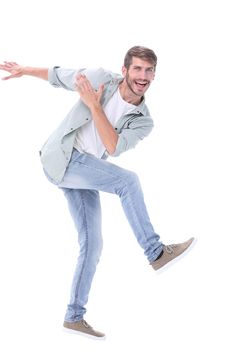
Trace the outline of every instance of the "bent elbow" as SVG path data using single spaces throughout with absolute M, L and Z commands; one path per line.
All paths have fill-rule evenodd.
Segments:
M 107 152 L 110 156 L 114 154 L 116 150 L 116 144 L 115 146 L 109 147 L 107 148 Z

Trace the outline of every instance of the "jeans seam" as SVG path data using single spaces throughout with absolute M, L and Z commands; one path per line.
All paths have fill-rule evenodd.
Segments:
M 84 219 L 85 225 L 86 231 L 85 229 L 86 235 L 86 248 L 84 258 L 80 275 L 79 279 L 79 283 L 77 285 L 75 293 L 75 299 L 78 299 L 79 293 L 79 291 L 83 274 L 83 273 L 85 266 L 86 259 L 88 252 L 88 230 L 87 226 L 86 211 L 84 200 L 82 193 L 81 192 L 81 197 L 83 205 L 84 213 Z

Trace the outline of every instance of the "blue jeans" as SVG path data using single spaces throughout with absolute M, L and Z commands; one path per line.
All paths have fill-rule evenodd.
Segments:
M 63 190 L 68 202 L 69 208 L 77 230 L 80 249 L 80 251 L 71 289 L 71 297 L 65 317 L 65 321 L 70 322 L 75 322 L 81 320 L 86 311 L 85 306 L 87 303 L 91 285 L 102 250 L 101 211 L 99 191 L 117 194 L 120 198 L 123 209 L 130 225 L 149 262 L 154 261 L 162 251 L 162 242 L 159 241 L 160 237 L 155 232 L 149 218 L 144 201 L 143 194 L 138 177 L 135 173 L 124 169 L 104 160 L 100 159 L 88 154 L 83 154 L 74 149 L 72 155 L 69 165 L 62 181 L 58 186 Z

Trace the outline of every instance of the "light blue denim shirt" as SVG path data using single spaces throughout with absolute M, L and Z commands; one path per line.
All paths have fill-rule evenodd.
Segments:
M 70 160 L 75 139 L 76 133 L 80 127 L 89 122 L 92 118 L 90 111 L 86 105 L 79 99 L 56 130 L 52 134 L 43 146 L 40 152 L 41 159 L 44 169 L 56 184 L 60 183 L 64 175 Z M 53 87 L 61 87 L 75 92 L 75 77 L 80 72 L 86 75 L 94 89 L 98 90 L 100 83 L 105 86 L 101 100 L 103 106 L 107 103 L 118 87 L 123 78 L 119 75 L 105 70 L 101 68 L 95 69 L 82 69 L 78 70 L 70 69 L 64 69 L 59 67 L 49 68 L 48 76 L 48 80 Z M 119 136 L 115 152 L 110 156 L 117 156 L 135 146 L 141 140 L 150 133 L 153 127 L 153 121 L 143 99 L 140 105 L 135 107 L 134 111 L 121 117 L 116 124 L 115 129 Z M 108 158 L 108 153 L 105 151 L 104 158 Z

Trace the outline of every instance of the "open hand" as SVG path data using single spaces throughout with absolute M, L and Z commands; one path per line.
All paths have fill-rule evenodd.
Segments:
M 4 61 L 4 64 L 0 64 L 0 69 L 6 71 L 10 73 L 10 75 L 3 77 L 2 80 L 8 80 L 8 79 L 21 77 L 23 74 L 23 66 L 18 65 L 16 62 L 10 62 Z
M 100 100 L 104 89 L 104 85 L 102 83 L 100 86 L 98 90 L 94 90 L 92 86 L 87 78 L 84 74 L 78 74 L 76 78 L 76 87 L 81 99 L 90 109 L 95 105 L 100 103 Z

